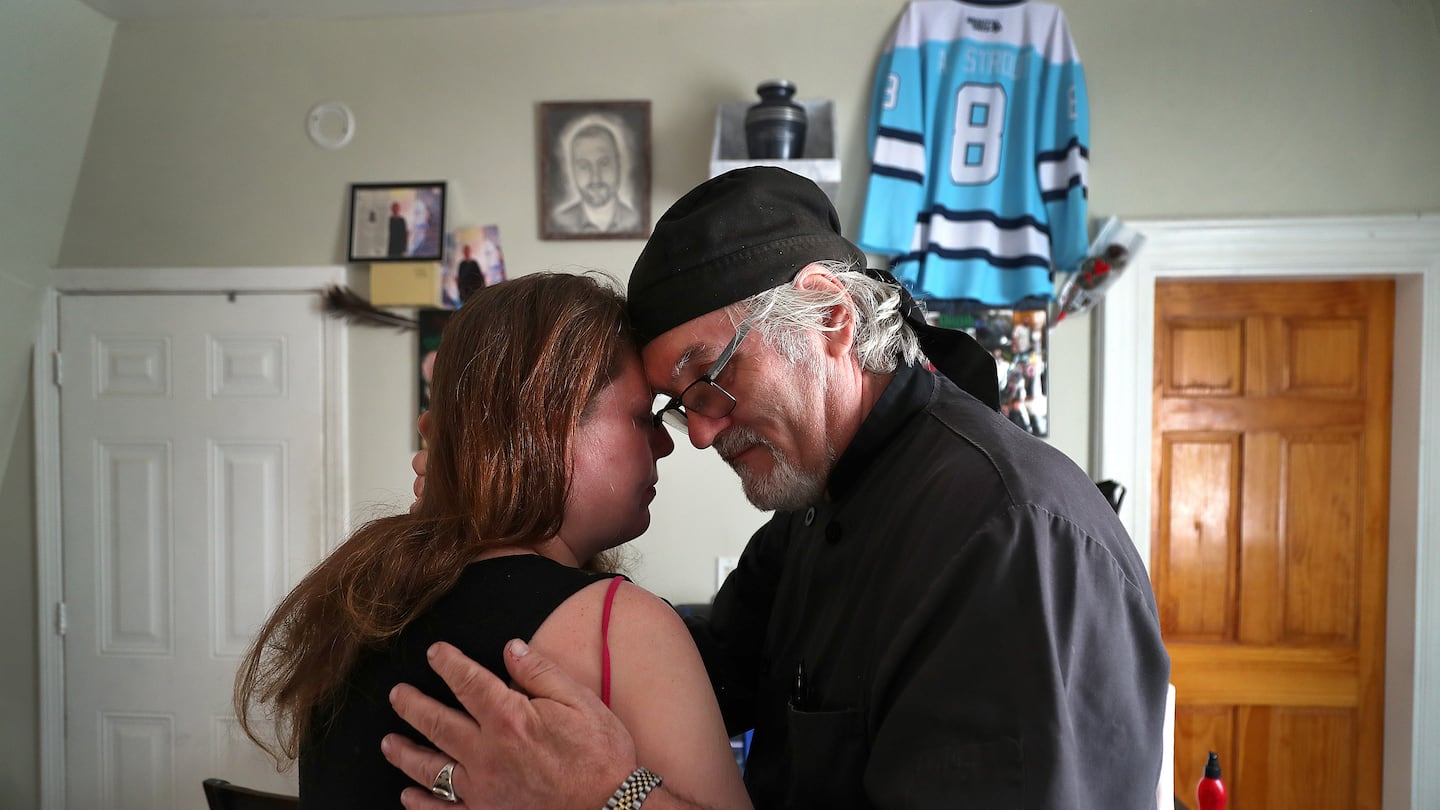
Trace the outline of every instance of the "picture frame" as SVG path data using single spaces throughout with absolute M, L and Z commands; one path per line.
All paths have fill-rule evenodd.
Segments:
M 443 255 L 446 185 L 444 181 L 401 183 L 356 183 L 351 185 L 351 203 L 348 244 L 348 260 L 353 263 L 441 261 Z
M 938 326 L 965 331 L 977 340 L 996 360 L 1002 414 L 1022 429 L 1041 437 L 1049 436 L 1048 385 L 1050 330 L 1051 319 L 1047 308 L 1019 309 L 989 307 L 972 302 L 930 300 L 925 302 L 927 320 Z
M 442 264 L 441 297 L 441 309 L 458 309 L 468 297 L 480 288 L 494 285 L 506 280 L 505 259 L 498 224 L 458 229 L 446 236 L 445 258 Z
M 645 239 L 650 233 L 651 172 L 650 102 L 646 100 L 568 101 L 542 102 L 538 106 L 537 151 L 539 165 L 538 204 L 539 235 L 542 240 L 607 239 Z

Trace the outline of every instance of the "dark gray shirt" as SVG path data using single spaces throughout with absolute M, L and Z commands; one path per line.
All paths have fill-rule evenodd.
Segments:
M 1169 671 L 1150 582 L 1134 546 L 1103 495 L 1072 461 L 938 376 L 917 368 L 901 368 L 839 461 L 829 481 L 830 500 L 803 511 L 778 513 L 752 537 L 735 572 L 717 595 L 710 618 L 691 622 L 731 732 L 755 729 L 745 780 L 757 807 L 1050 808 L 1113 810 L 1152 807 L 1160 769 L 1162 727 Z

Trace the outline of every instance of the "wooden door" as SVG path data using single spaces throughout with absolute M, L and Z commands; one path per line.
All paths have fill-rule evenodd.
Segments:
M 1152 574 L 1177 690 L 1175 795 L 1192 808 L 1208 750 L 1219 753 L 1232 809 L 1378 810 L 1381 801 L 1385 606 L 1394 287 L 1391 281 L 1290 283 L 1160 282 L 1156 288 L 1153 442 Z

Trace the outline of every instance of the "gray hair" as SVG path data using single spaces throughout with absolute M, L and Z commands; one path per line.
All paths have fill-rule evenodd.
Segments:
M 831 292 L 800 289 L 793 284 L 781 285 L 734 304 L 740 316 L 753 315 L 753 327 L 773 349 L 793 362 L 818 367 L 818 361 L 804 337 L 810 331 L 835 331 L 823 321 L 829 309 L 838 305 L 848 307 L 854 322 L 853 354 L 864 371 L 880 374 L 892 373 L 901 361 L 912 364 L 925 361 L 915 332 L 904 320 L 900 307 L 900 291 L 893 286 L 856 271 L 854 263 L 842 261 L 814 262 L 832 273 L 843 286 L 843 290 Z

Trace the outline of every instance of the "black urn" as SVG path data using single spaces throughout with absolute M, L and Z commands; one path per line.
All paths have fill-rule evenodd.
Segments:
M 797 86 L 787 80 L 769 80 L 757 85 L 757 91 L 762 101 L 748 108 L 745 120 L 747 150 L 750 159 L 798 159 L 803 158 L 808 116 L 803 106 L 793 100 Z

